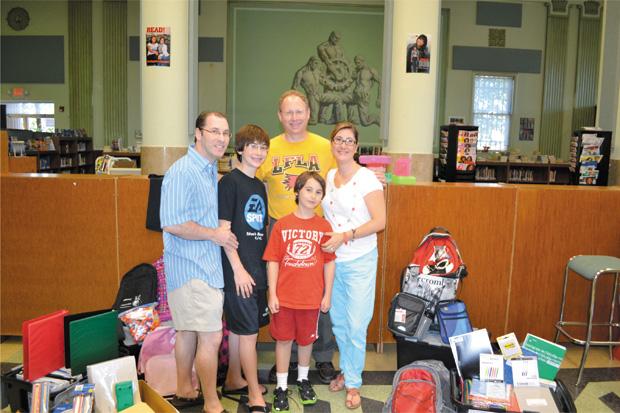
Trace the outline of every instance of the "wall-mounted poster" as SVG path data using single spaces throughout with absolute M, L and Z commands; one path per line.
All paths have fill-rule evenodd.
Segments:
M 161 66 L 170 67 L 170 56 L 171 52 L 170 47 L 171 38 L 170 31 L 170 27 L 154 26 L 146 28 L 146 66 Z
M 431 54 L 430 49 L 430 37 L 424 34 L 409 34 L 408 38 L 406 56 L 406 73 L 430 73 L 430 58 Z
M 519 141 L 533 141 L 534 137 L 534 126 L 535 118 L 520 118 L 520 122 Z

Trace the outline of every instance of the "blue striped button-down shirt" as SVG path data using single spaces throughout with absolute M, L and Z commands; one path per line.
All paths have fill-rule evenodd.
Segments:
M 210 163 L 197 152 L 192 144 L 188 149 L 188 153 L 173 164 L 165 175 L 162 185 L 160 215 L 162 227 L 181 224 L 192 221 L 202 226 L 213 228 L 218 227 L 217 168 L 217 161 Z M 163 236 L 164 246 L 164 260 L 168 292 L 178 288 L 192 279 L 201 279 L 214 288 L 224 288 L 221 258 L 221 247 L 211 241 L 189 240 L 164 232 Z

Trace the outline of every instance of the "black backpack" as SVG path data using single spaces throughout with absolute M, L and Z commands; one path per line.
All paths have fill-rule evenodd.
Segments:
M 158 281 L 156 269 L 150 264 L 143 263 L 138 265 L 126 273 L 122 278 L 113 307 L 119 313 L 141 305 L 157 301 L 157 283 Z
M 146 263 L 142 263 L 133 268 L 124 275 L 121 281 L 113 307 L 119 313 L 139 306 L 157 301 L 157 283 L 158 281 L 157 272 L 154 266 Z M 139 357 L 141 344 L 137 344 L 128 346 L 124 344 L 125 333 L 123 331 L 123 323 L 119 318 L 118 322 L 119 356 L 135 356 L 136 364 Z

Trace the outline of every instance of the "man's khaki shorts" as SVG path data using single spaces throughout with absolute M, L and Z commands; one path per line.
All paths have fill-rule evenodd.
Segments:
M 178 331 L 180 330 L 202 332 L 214 332 L 222 330 L 222 319 L 224 294 L 221 289 L 211 287 L 204 281 L 197 279 L 192 279 L 181 287 L 174 290 L 168 293 L 168 301 L 171 312 L 174 328 Z

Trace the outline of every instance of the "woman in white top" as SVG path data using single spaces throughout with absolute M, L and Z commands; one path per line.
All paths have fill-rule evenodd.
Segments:
M 330 234 L 331 238 L 323 245 L 323 250 L 336 252 L 336 272 L 332 296 L 332 307 L 330 311 L 334 334 L 339 347 L 341 374 L 330 383 L 330 391 L 340 391 L 346 388 L 346 407 L 350 409 L 358 408 L 361 403 L 360 389 L 362 382 L 361 374 L 364 368 L 367 329 L 373 315 L 377 265 L 377 233 L 385 228 L 385 207 L 383 187 L 374 172 L 359 165 L 354 159 L 358 146 L 358 131 L 352 123 L 344 122 L 337 125 L 330 135 L 332 151 L 338 167 L 329 171 L 326 178 L 326 194 L 322 203 L 325 218 L 331 223 L 334 232 Z
M 158 53 L 158 60 L 163 61 L 168 61 L 170 60 L 170 56 L 168 52 L 168 45 L 167 45 L 164 37 L 163 36 L 159 38 Z

